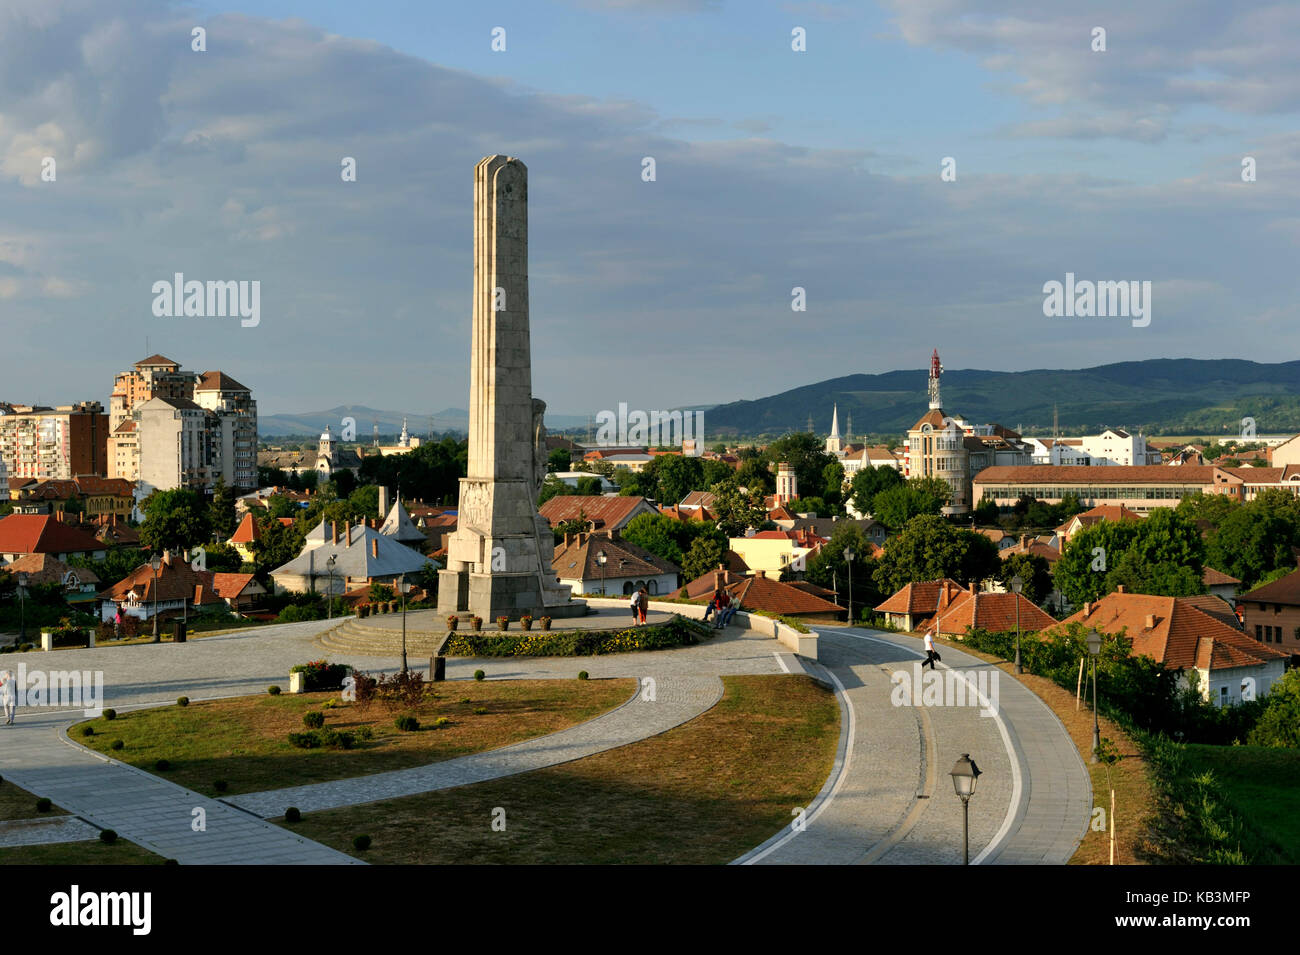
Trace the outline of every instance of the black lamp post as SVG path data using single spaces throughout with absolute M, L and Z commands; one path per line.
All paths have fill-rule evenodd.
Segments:
M 153 603 L 152 628 L 152 643 L 159 643 L 160 639 L 158 629 L 158 585 L 159 573 L 162 563 L 161 558 L 156 555 L 151 559 L 150 564 L 153 574 Z
M 1016 644 L 1015 671 L 1018 675 L 1023 673 L 1021 661 L 1020 642 L 1021 633 L 1020 626 L 1019 600 L 1023 587 L 1023 579 L 1018 575 L 1014 575 L 1009 584 L 1014 595 L 1016 610 Z
M 1093 705 L 1094 715 L 1093 737 L 1090 763 L 1098 763 L 1098 754 L 1100 747 L 1097 689 L 1097 662 L 1102 644 L 1102 637 L 1094 627 L 1088 633 L 1086 638 L 1088 650 L 1092 660 Z
M 406 600 L 407 586 L 405 582 L 404 574 L 399 576 L 397 584 L 398 590 L 401 594 L 402 598 L 402 673 L 406 674 L 408 668 L 407 657 L 406 614 Z
M 25 592 L 29 577 L 26 573 L 19 573 L 17 577 L 17 584 L 20 603 L 20 629 L 19 644 L 26 643 L 25 618 Z
M 854 555 L 850 547 L 846 547 L 843 553 L 848 565 L 848 569 L 847 574 L 848 578 L 849 606 L 849 626 L 852 627 L 855 621 L 853 612 L 852 587 L 851 566 Z
M 600 568 L 601 582 L 601 592 L 602 596 L 606 596 L 605 586 L 604 569 L 607 559 L 605 551 L 601 550 L 596 553 L 596 559 Z
M 968 803 L 976 788 L 977 780 L 982 773 L 969 755 L 964 753 L 954 766 L 950 774 L 953 782 L 956 794 L 962 800 L 963 810 L 963 865 L 969 865 Z
M 327 594 L 327 619 L 332 619 L 332 583 L 337 554 L 333 554 L 327 561 L 327 579 L 330 582 Z

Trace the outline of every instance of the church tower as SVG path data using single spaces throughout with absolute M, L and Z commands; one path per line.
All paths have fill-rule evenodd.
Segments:
M 798 497 L 796 474 L 790 464 L 782 461 L 778 466 L 778 471 L 776 479 L 776 491 L 774 505 L 780 506 L 790 502 Z
M 326 474 L 331 473 L 335 462 L 335 443 L 328 425 L 325 432 L 321 435 L 319 441 L 316 466 L 318 470 Z
M 404 416 L 403 420 L 403 424 L 399 439 L 399 445 L 404 448 L 409 447 L 410 445 L 410 437 L 407 425 L 407 420 Z
M 825 451 L 838 457 L 842 452 L 842 440 L 838 423 L 838 409 L 836 404 L 833 411 L 833 416 L 831 432 L 826 442 Z

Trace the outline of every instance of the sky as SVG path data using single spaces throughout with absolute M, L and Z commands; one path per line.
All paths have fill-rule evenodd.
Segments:
M 1286 361 L 1299 357 L 1300 62 L 1294 55 L 1300 7 L 1290 2 L 885 0 L 855 3 L 700 0 L 536 0 L 506 3 L 268 0 L 183 4 L 146 0 L 8 0 L 0 9 L 0 401 L 55 404 L 108 398 L 114 374 L 157 352 L 195 371 L 221 369 L 251 388 L 264 416 L 354 405 L 421 413 L 468 405 L 473 165 L 486 154 L 516 155 L 528 166 L 533 390 L 558 414 L 592 415 L 621 403 L 647 410 L 755 398 L 841 375 L 923 367 L 936 346 L 949 369 L 1073 368 L 1161 356 Z M 155 316 L 153 284 L 180 273 L 188 280 L 260 282 L 260 319 Z M 1045 316 L 1045 282 L 1075 280 L 1151 282 L 1151 318 Z M 356 160 L 356 182 L 341 177 L 344 156 Z

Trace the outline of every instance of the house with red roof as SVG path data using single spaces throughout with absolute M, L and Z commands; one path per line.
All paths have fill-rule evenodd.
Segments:
M 630 595 L 644 586 L 651 597 L 666 595 L 679 587 L 680 567 L 636 545 L 624 540 L 615 531 L 607 534 L 568 534 L 562 543 L 556 547 L 552 561 L 552 569 L 559 583 L 570 586 L 573 593 L 593 593 Z
M 188 562 L 165 551 L 156 576 L 150 562 L 143 563 L 118 583 L 97 595 L 100 602 L 101 620 L 111 621 L 117 611 L 141 620 L 152 619 L 156 612 L 159 619 L 178 618 L 182 615 L 198 613 L 202 608 L 220 605 L 225 601 L 215 592 L 212 572 L 194 570 Z
M 568 521 L 581 518 L 586 520 L 594 531 L 621 530 L 633 519 L 641 514 L 657 515 L 659 511 L 642 496 L 613 496 L 561 495 L 552 498 L 544 503 L 538 511 L 548 521 L 553 529 Z
M 948 578 L 939 580 L 909 583 L 874 608 L 879 613 L 883 614 L 890 625 L 906 631 L 918 630 L 931 620 L 938 609 L 942 597 L 945 606 L 955 594 L 965 589 L 960 583 Z
M 800 618 L 812 621 L 844 621 L 848 615 L 846 609 L 806 589 L 761 575 L 738 575 L 724 568 L 700 576 L 672 594 L 672 598 L 707 605 L 717 587 L 723 588 L 742 611 L 757 610 L 779 615 Z
M 1055 625 L 1057 621 L 1022 594 L 1007 592 L 982 592 L 974 584 L 958 592 L 940 589 L 934 615 L 918 629 L 925 633 L 954 636 L 959 639 L 971 628 L 999 633 L 1012 631 L 1035 632 Z
M 71 557 L 82 557 L 94 561 L 104 560 L 107 552 L 107 546 L 92 536 L 60 520 L 54 515 L 26 514 L 11 514 L 0 520 L 0 564 L 10 563 L 24 556 L 35 554 L 46 554 L 66 563 Z
M 1290 656 L 1284 650 L 1258 641 L 1182 598 L 1128 593 L 1122 585 L 1114 592 L 1085 606 L 1056 626 L 1062 628 L 1074 622 L 1109 636 L 1123 632 L 1132 642 L 1133 652 L 1147 656 L 1169 668 L 1183 671 L 1181 685 L 1190 685 L 1194 678 L 1204 700 L 1224 706 L 1267 694 L 1273 683 L 1283 676 Z
M 1056 528 L 1057 545 L 1060 550 L 1064 549 L 1066 543 L 1080 531 L 1103 521 L 1142 520 L 1145 515 L 1121 505 L 1099 505 L 1073 516 Z

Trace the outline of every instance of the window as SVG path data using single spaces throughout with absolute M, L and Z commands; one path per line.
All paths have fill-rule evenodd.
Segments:
M 1274 604 L 1274 608 L 1273 612 L 1275 615 L 1280 614 L 1281 608 L 1280 604 Z
M 1255 635 L 1258 642 L 1263 642 L 1263 637 L 1262 633 L 1263 629 L 1261 625 L 1255 625 Z
M 1222 706 L 1227 705 L 1229 701 L 1228 696 L 1228 688 L 1225 686 L 1221 686 L 1220 691 L 1220 705 Z

